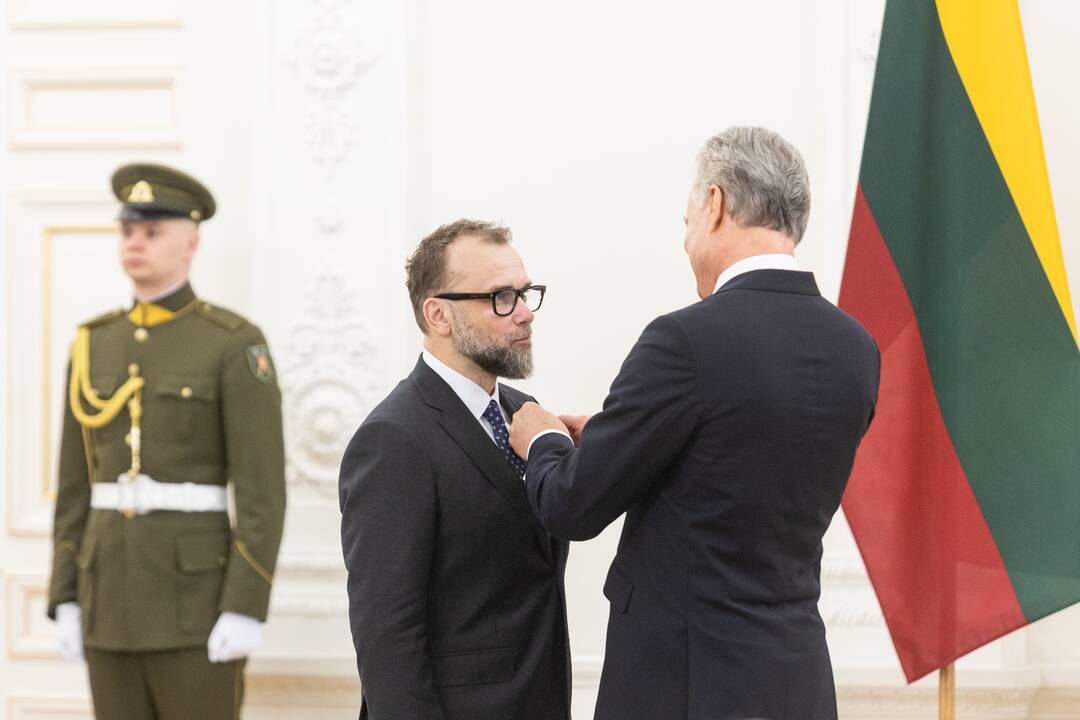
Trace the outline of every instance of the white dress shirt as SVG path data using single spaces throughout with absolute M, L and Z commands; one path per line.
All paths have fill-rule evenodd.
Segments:
M 423 359 L 428 366 L 446 382 L 465 405 L 491 439 L 496 443 L 493 429 L 490 424 L 483 416 L 491 401 L 495 400 L 503 417 L 508 430 L 510 426 L 510 420 L 500 402 L 498 382 L 496 382 L 494 393 L 490 395 L 476 383 L 442 362 L 428 351 L 424 350 L 422 354 Z
M 731 280 L 737 276 L 751 271 L 767 269 L 799 271 L 795 258 L 791 255 L 780 253 L 772 253 L 753 256 L 737 261 L 720 274 L 715 287 L 714 292 L 718 290 Z

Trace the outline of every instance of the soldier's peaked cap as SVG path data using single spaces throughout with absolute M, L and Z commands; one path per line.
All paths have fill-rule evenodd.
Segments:
M 185 218 L 199 222 L 210 219 L 216 211 L 216 203 L 210 191 L 197 179 L 179 170 L 160 164 L 138 163 L 121 166 L 113 173 L 111 183 L 113 192 L 122 205 L 118 220 L 136 222 L 165 218 Z

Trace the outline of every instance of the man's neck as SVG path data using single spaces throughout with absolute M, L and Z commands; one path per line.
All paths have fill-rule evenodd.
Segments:
M 168 296 L 183 286 L 188 280 L 186 274 L 178 278 L 172 278 L 154 283 L 142 283 L 136 282 L 134 289 L 136 298 L 141 302 L 151 303 Z
M 764 228 L 740 228 L 738 232 L 727 238 L 717 240 L 717 247 L 723 249 L 714 256 L 714 261 L 698 278 L 698 294 L 703 299 L 712 293 L 720 276 L 737 262 L 755 256 L 773 254 L 782 254 L 794 256 L 795 243 L 787 236 L 782 233 Z
M 497 377 L 481 369 L 473 362 L 459 353 L 441 343 L 434 342 L 429 338 L 424 341 L 424 348 L 433 356 L 456 372 L 478 385 L 489 395 L 493 395 L 496 387 Z

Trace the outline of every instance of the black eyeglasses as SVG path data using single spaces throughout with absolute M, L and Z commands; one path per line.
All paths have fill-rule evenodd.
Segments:
M 449 300 L 474 300 L 489 299 L 494 313 L 499 316 L 509 316 L 514 312 L 519 298 L 524 301 L 529 310 L 534 312 L 538 311 L 543 301 L 546 291 L 546 285 L 532 285 L 521 288 L 503 288 L 487 293 L 445 293 L 434 296 L 435 298 Z

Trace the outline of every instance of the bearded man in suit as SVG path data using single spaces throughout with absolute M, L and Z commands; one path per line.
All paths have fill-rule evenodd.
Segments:
M 371 412 L 348 445 L 340 471 L 341 534 L 348 579 L 351 625 L 363 695 L 360 717 L 380 720 L 569 720 L 570 668 L 563 581 L 568 545 L 544 532 L 529 508 L 522 479 L 524 463 L 508 445 L 510 418 L 529 397 L 497 379 L 521 379 L 532 373 L 531 326 L 547 288 L 532 282 L 506 228 L 484 222 L 461 220 L 438 228 L 421 242 L 407 264 L 407 283 L 415 317 L 424 337 L 424 351 L 410 374 Z

